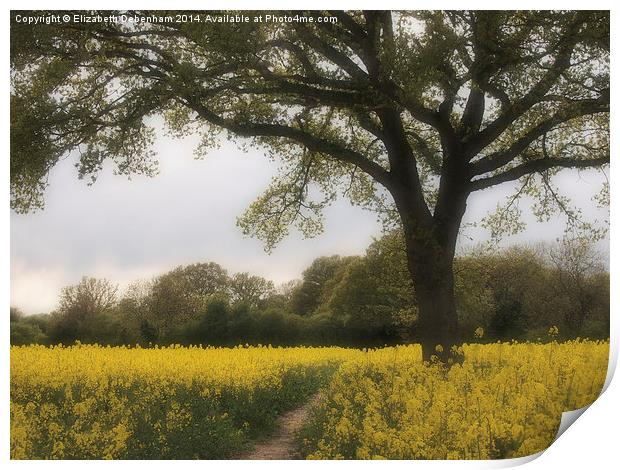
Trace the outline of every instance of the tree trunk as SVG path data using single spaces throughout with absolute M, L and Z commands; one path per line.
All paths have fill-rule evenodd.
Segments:
M 418 319 L 415 332 L 422 346 L 423 360 L 428 361 L 437 359 L 445 363 L 463 362 L 462 356 L 451 348 L 460 343 L 454 286 L 453 264 L 459 228 L 466 204 L 466 196 L 459 195 L 450 199 L 449 217 L 437 217 L 437 214 L 425 223 L 420 223 L 420 219 L 414 216 L 404 204 L 397 204 L 403 225 L 409 272 L 410 272 L 418 305 Z
M 458 324 L 454 291 L 453 264 L 457 239 L 468 196 L 468 159 L 462 153 L 462 144 L 451 131 L 441 135 L 441 142 L 444 154 L 436 202 L 432 213 L 424 195 L 414 156 L 408 143 L 402 124 L 397 115 L 382 113 L 380 117 L 386 129 L 396 139 L 387 147 L 390 163 L 392 182 L 389 189 L 394 199 L 402 224 L 409 268 L 418 304 L 417 335 L 420 339 L 424 360 L 431 360 L 433 356 L 446 363 L 459 358 L 452 354 L 451 347 L 458 343 Z
M 439 360 L 446 363 L 455 361 L 460 362 L 460 358 L 451 348 L 459 343 L 458 321 L 454 291 L 453 257 L 429 248 L 425 249 L 419 248 L 412 253 L 408 245 L 407 249 L 409 270 L 412 276 L 418 307 L 418 321 L 416 326 L 417 334 L 422 348 L 423 360 L 428 361 L 432 360 L 434 355 Z

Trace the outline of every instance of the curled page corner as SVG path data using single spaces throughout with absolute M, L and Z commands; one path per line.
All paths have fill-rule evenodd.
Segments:
M 556 435 L 553 441 L 554 442 L 589 408 L 590 405 L 585 406 L 585 407 L 570 411 L 566 411 L 562 413 L 560 424 Z

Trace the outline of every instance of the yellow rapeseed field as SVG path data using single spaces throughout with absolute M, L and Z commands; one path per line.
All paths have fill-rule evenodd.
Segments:
M 418 348 L 407 346 L 377 350 L 341 365 L 326 392 L 326 398 L 305 430 L 301 452 L 306 458 L 325 459 L 488 459 L 526 456 L 543 450 L 551 444 L 559 426 L 562 412 L 583 407 L 593 402 L 600 393 L 606 376 L 609 342 L 571 341 L 564 343 L 534 344 L 505 343 L 463 346 L 466 362 L 448 369 L 438 365 L 423 365 Z
M 335 367 L 346 358 L 355 356 L 359 352 L 337 348 L 292 348 L 250 347 L 224 348 L 174 347 L 149 349 L 89 346 L 59 347 L 29 346 L 11 348 L 11 456 L 16 459 L 41 458 L 227 458 L 239 449 L 246 439 L 266 431 L 279 413 L 305 399 L 330 377 Z
M 310 458 L 454 458 L 499 458 L 526 455 L 546 448 L 555 435 L 562 411 L 586 406 L 598 396 L 606 375 L 608 342 L 574 341 L 568 343 L 464 345 L 465 363 L 447 369 L 442 366 L 422 363 L 419 346 L 400 346 L 367 351 L 339 348 L 302 348 L 241 347 L 233 348 L 168 347 L 151 349 L 89 346 L 57 347 L 32 346 L 11 348 L 11 457 L 15 459 L 46 458 L 225 458 L 233 456 L 250 440 L 268 432 L 278 414 L 302 402 L 322 387 L 324 396 L 300 438 L 301 455 Z

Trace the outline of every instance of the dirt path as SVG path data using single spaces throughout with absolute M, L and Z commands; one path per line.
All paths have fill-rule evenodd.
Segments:
M 308 401 L 299 407 L 287 412 L 278 418 L 275 431 L 267 440 L 257 442 L 252 449 L 238 456 L 237 459 L 248 460 L 284 460 L 293 458 L 293 454 L 295 450 L 295 439 L 296 435 L 308 418 L 311 410 L 320 401 L 320 394 L 316 394 Z

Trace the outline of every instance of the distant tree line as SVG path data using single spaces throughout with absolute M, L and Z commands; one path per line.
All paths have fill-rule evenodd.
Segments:
M 192 344 L 229 345 L 243 344 L 372 346 L 416 341 L 417 305 L 407 266 L 404 244 L 400 233 L 394 232 L 372 242 L 364 256 L 334 256 L 317 258 L 303 273 L 301 280 L 290 281 L 276 288 L 271 281 L 245 273 L 230 274 L 216 263 L 199 263 L 178 267 L 151 280 L 133 283 L 121 293 L 116 285 L 105 279 L 83 278 L 78 284 L 62 288 L 57 309 L 53 313 L 26 316 L 17 308 L 10 308 L 11 344 L 97 343 L 109 345 Z M 561 240 L 554 245 L 516 246 L 493 252 L 480 247 L 456 258 L 454 270 L 459 321 L 463 337 L 473 341 L 566 339 L 575 337 L 606 338 L 609 334 L 609 273 L 594 248 L 583 239 Z

